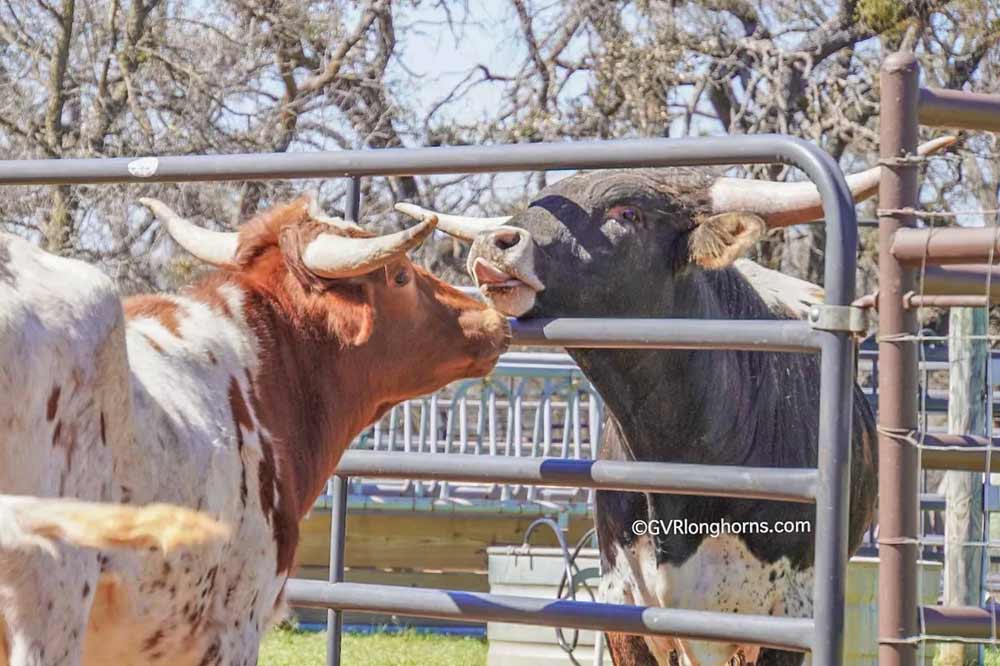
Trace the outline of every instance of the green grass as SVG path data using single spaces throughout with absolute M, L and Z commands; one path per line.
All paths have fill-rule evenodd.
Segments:
M 368 635 L 344 634 L 342 666 L 486 666 L 487 644 L 484 639 L 423 634 L 408 631 L 401 633 L 381 633 Z M 265 637 L 260 650 L 259 666 L 325 666 L 326 650 L 326 632 L 309 632 L 296 629 L 276 628 Z

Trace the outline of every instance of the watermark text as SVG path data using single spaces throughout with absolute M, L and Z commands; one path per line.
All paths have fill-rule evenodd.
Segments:
M 749 534 L 792 534 L 811 533 L 811 522 L 806 520 L 795 520 L 770 522 L 766 521 L 730 521 L 723 519 L 715 521 L 693 521 L 686 519 L 672 519 L 670 520 L 637 520 L 632 523 L 632 531 L 635 535 L 682 536 L 702 535 L 716 537 L 726 534 L 744 535 Z

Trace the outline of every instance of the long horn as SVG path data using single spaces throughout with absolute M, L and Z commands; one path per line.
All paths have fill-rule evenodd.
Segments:
M 389 235 L 369 238 L 353 238 L 332 234 L 321 234 L 308 244 L 302 254 L 302 261 L 308 269 L 317 275 L 328 278 L 348 278 L 365 274 L 389 263 L 421 243 L 433 230 L 439 221 L 432 214 L 416 226 Z
M 216 232 L 199 227 L 176 213 L 163 202 L 153 198 L 140 198 L 139 202 L 148 208 L 161 223 L 172 238 L 188 252 L 200 260 L 217 267 L 231 269 L 236 267 L 235 260 L 238 243 L 238 232 Z
M 331 217 L 324 212 L 319 205 L 317 197 L 314 193 L 309 193 L 309 204 L 307 208 L 307 213 L 315 220 L 326 224 L 342 231 L 363 231 L 362 227 L 354 223 L 338 217 Z
M 410 203 L 398 203 L 393 207 L 398 211 L 416 219 L 426 220 L 430 216 L 436 216 L 438 220 L 438 229 L 454 237 L 471 243 L 480 232 L 495 229 L 504 225 L 510 220 L 512 216 L 496 217 L 477 217 L 446 214 L 435 212 Z
M 762 217 L 770 228 L 790 226 L 822 217 L 821 197 L 815 185 L 808 182 L 776 182 L 724 177 L 717 179 L 710 189 L 710 198 L 713 211 L 717 213 L 741 211 L 756 214 Z M 864 171 L 847 176 L 846 180 L 855 202 L 863 201 L 877 192 L 882 167 L 876 166 Z M 933 154 L 955 143 L 958 139 L 953 136 L 944 136 L 919 145 L 918 152 L 921 156 Z

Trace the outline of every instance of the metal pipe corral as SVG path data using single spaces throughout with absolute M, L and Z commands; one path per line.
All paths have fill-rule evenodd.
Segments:
M 815 619 L 768 617 L 532 599 L 504 598 L 454 591 L 401 589 L 387 590 L 381 586 L 290 580 L 287 588 L 289 601 L 339 608 L 587 628 L 761 644 L 796 650 L 813 650 L 814 666 L 839 666 L 843 652 L 851 409 L 852 342 L 848 331 L 813 330 L 807 322 L 652 320 L 558 320 L 514 326 L 515 342 L 557 346 L 775 350 L 794 352 L 821 352 L 820 448 L 819 471 L 800 480 L 815 485 L 817 506 Z M 687 139 L 660 139 L 274 154 L 0 161 L 0 185 L 178 182 L 353 177 L 347 208 L 349 218 L 358 216 L 359 177 L 581 169 L 784 163 L 799 167 L 818 188 L 827 225 L 825 285 L 826 306 L 847 306 L 853 301 L 856 265 L 857 229 L 854 207 L 846 181 L 834 159 L 813 145 L 798 138 L 768 134 Z M 719 484 L 735 473 L 709 471 L 686 480 L 670 477 L 678 490 L 696 491 L 700 485 L 725 495 Z M 341 551 L 347 479 L 333 482 L 335 512 L 331 547 Z M 339 579 L 342 560 L 334 556 L 330 578 Z M 336 664 L 339 644 L 331 639 L 329 659 Z M 331 634 L 339 634 L 338 615 L 331 615 Z M 578 474 L 559 467 L 555 476 Z M 774 484 L 765 479 L 765 491 L 772 494 Z M 799 472 L 782 470 L 790 481 Z M 647 463 L 631 462 L 637 473 Z M 627 485 L 627 480 L 608 479 L 609 483 Z M 812 495 L 811 488 L 790 493 Z

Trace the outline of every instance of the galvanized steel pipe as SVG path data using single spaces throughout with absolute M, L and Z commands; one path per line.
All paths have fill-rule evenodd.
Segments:
M 286 585 L 287 592 L 299 605 L 318 608 L 335 608 L 374 613 L 414 614 L 424 617 L 468 621 L 501 622 L 651 635 L 752 644 L 797 651 L 809 651 L 813 638 L 813 622 L 809 619 L 646 607 L 469 592 L 370 584 L 338 583 L 292 579 Z
M 705 320 L 659 319 L 569 318 L 511 320 L 512 344 L 529 346 L 554 346 L 571 348 L 725 349 L 790 352 L 817 352 L 820 347 L 820 337 L 808 322 L 777 320 Z
M 338 474 L 359 477 L 389 478 L 477 483 L 490 482 L 604 489 L 637 492 L 666 492 L 682 494 L 767 499 L 810 503 L 815 500 L 818 477 L 816 469 L 784 468 L 758 468 L 675 463 L 488 456 L 455 454 L 440 456 L 417 453 L 347 451 L 336 469 Z

